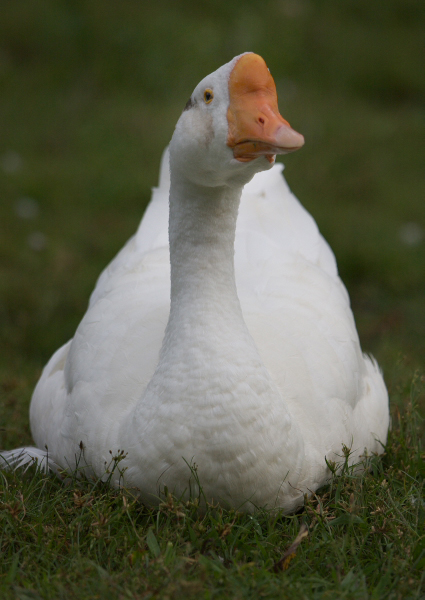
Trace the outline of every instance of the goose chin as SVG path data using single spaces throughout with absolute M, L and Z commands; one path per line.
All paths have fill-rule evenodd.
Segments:
M 287 154 L 296 151 L 301 146 L 287 147 L 282 147 L 273 145 L 260 140 L 245 140 L 238 143 L 233 147 L 233 157 L 241 162 L 249 162 L 259 157 L 264 156 L 270 163 L 274 163 L 277 154 Z

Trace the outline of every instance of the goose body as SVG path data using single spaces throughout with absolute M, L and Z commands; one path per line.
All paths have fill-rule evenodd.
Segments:
M 176 127 L 169 151 L 164 153 L 159 183 L 138 230 L 101 275 L 74 338 L 57 351 L 46 366 L 34 392 L 30 410 L 31 429 L 37 448 L 5 451 L 2 459 L 10 465 L 24 464 L 31 456 L 61 468 L 83 468 L 88 475 L 103 476 L 113 457 L 124 453 L 111 481 L 138 489 L 143 502 L 156 503 L 164 486 L 178 494 L 187 494 L 197 488 L 189 465 L 195 468 L 206 498 L 249 511 L 255 506 L 280 507 L 289 512 L 303 503 L 303 496 L 324 484 L 330 475 L 325 459 L 341 461 L 343 443 L 351 449 L 350 462 L 357 463 L 365 453 L 381 453 L 388 431 L 388 396 L 379 368 L 373 360 L 362 354 L 347 292 L 338 276 L 335 259 L 313 220 L 288 188 L 273 154 L 295 150 L 303 141 L 276 112 L 270 77 L 260 56 L 245 53 L 199 83 Z M 254 127 L 245 118 L 260 98 L 262 132 L 251 140 L 246 132 Z

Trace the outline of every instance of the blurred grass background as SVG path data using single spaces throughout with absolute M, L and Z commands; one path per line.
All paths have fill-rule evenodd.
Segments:
M 159 0 L 155 2 L 96 0 L 2 0 L 0 24 L 0 421 L 0 448 L 30 442 L 27 409 L 34 384 L 50 354 L 71 337 L 84 312 L 97 276 L 136 228 L 157 180 L 160 156 L 189 95 L 200 79 L 241 52 L 252 50 L 264 56 L 276 81 L 282 114 L 307 138 L 304 150 L 286 158 L 285 174 L 292 189 L 311 213 L 336 254 L 340 273 L 348 288 L 364 350 L 373 353 L 380 362 L 393 399 L 403 401 L 403 392 L 415 369 L 422 369 L 425 350 L 425 34 L 425 3 L 421 0 L 248 0 L 196 2 L 189 0 Z

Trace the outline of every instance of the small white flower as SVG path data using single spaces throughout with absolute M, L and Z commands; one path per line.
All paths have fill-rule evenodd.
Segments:
M 21 197 L 15 202 L 14 209 L 17 216 L 23 219 L 33 219 L 37 217 L 39 212 L 39 207 L 38 203 L 35 199 L 28 197 Z
M 425 236 L 424 229 L 418 223 L 412 222 L 407 222 L 402 225 L 399 230 L 399 237 L 401 242 L 409 246 L 416 246 L 422 243 Z
M 30 248 L 35 251 L 39 251 L 43 250 L 46 246 L 47 242 L 46 236 L 42 233 L 37 231 L 30 234 L 27 239 L 27 242 Z
M 3 154 L 0 158 L 0 164 L 2 168 L 5 173 L 15 173 L 21 170 L 23 165 L 23 161 L 21 157 L 17 152 L 9 150 Z

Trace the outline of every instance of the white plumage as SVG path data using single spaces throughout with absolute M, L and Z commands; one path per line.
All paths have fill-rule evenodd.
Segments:
M 335 258 L 313 220 L 290 191 L 282 175 L 282 165 L 274 165 L 267 152 L 241 160 L 229 142 L 229 108 L 234 100 L 230 81 L 236 67 L 260 57 L 248 54 L 237 57 L 201 82 L 192 95 L 190 105 L 179 120 L 171 145 L 170 231 L 172 275 L 170 317 L 170 263 L 168 238 L 169 156 L 164 152 L 159 183 L 137 232 L 102 273 L 91 296 L 89 307 L 74 337 L 53 355 L 36 387 L 30 409 L 31 427 L 37 448 L 5 451 L 2 459 L 13 467 L 46 457 L 46 445 L 52 466 L 75 468 L 76 462 L 87 473 L 102 477 L 114 454 L 126 453 L 111 481 L 137 487 L 144 502 L 155 503 L 163 486 L 181 495 L 197 488 L 188 465 L 195 465 L 206 498 L 248 510 L 259 505 L 293 510 L 303 502 L 303 495 L 318 488 L 330 477 L 325 459 L 341 461 L 343 443 L 351 449 L 350 463 L 357 463 L 365 451 L 381 453 L 388 429 L 388 396 L 377 363 L 362 354 L 347 293 L 337 273 Z M 282 141 L 272 146 L 267 142 L 268 153 L 285 152 Z M 205 89 L 214 90 L 214 101 L 203 103 Z

